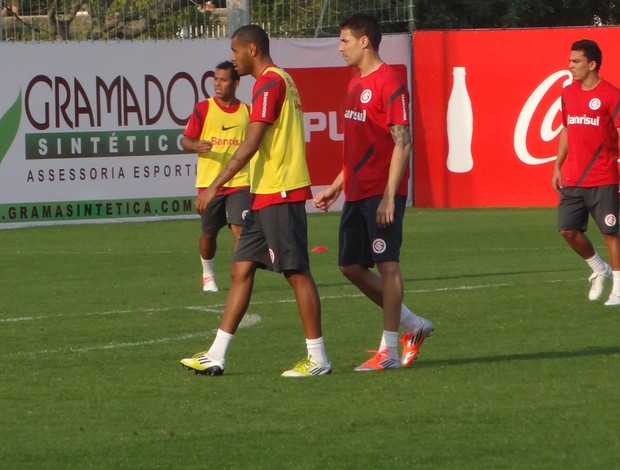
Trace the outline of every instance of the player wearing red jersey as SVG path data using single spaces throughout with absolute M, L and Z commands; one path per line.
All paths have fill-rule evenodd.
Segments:
M 196 186 L 200 194 L 220 172 L 244 138 L 249 118 L 249 107 L 234 96 L 241 80 L 231 61 L 224 61 L 216 66 L 213 79 L 215 96 L 197 103 L 186 125 L 182 145 L 185 150 L 197 152 L 198 156 Z M 202 232 L 199 241 L 199 251 L 203 270 L 202 281 L 203 292 L 217 292 L 218 288 L 216 283 L 214 269 L 214 259 L 217 247 L 217 236 L 222 227 L 228 225 L 233 235 L 233 249 L 235 249 L 242 229 L 243 219 L 249 208 L 249 169 L 247 166 L 222 187 L 215 198 L 210 203 L 209 210 L 204 212 L 201 217 Z
M 269 53 L 269 38 L 263 29 L 252 24 L 238 29 L 231 38 L 232 61 L 240 75 L 252 75 L 256 80 L 253 90 L 251 115 L 245 139 L 214 181 L 194 202 L 199 213 L 204 212 L 220 187 L 234 176 L 246 163 L 250 161 L 252 208 L 246 219 L 230 271 L 231 285 L 218 332 L 209 350 L 181 360 L 181 364 L 198 373 L 208 375 L 221 375 L 224 370 L 226 351 L 249 305 L 256 271 L 259 267 L 281 272 L 292 287 L 306 336 L 307 357 L 281 375 L 288 377 L 310 377 L 331 373 L 331 366 L 326 356 L 321 325 L 321 308 L 317 289 L 310 270 L 307 243 L 307 227 L 305 201 L 312 198 L 311 185 L 305 157 L 305 145 L 302 109 L 298 91 L 291 77 L 283 70 L 274 65 Z
M 409 155 L 411 151 L 409 109 L 409 96 L 406 84 L 391 67 L 383 62 L 378 54 L 381 34 L 376 18 L 357 13 L 340 25 L 340 51 L 348 65 L 358 67 L 360 72 L 349 84 L 344 123 L 344 159 L 343 170 L 329 187 L 318 193 L 314 200 L 315 207 L 327 211 L 343 190 L 345 199 L 339 230 L 339 265 L 342 272 L 366 296 L 383 310 L 383 332 L 379 348 L 374 357 L 357 367 L 355 371 L 375 371 L 409 366 L 416 359 L 421 344 L 434 328 L 431 322 L 415 315 L 403 304 L 404 288 L 399 262 L 404 213 L 406 205 Z M 400 338 L 403 348 L 402 359 L 398 354 L 399 324 L 405 331 Z M 370 269 L 376 265 L 378 274 Z
M 591 283 L 589 295 L 590 300 L 598 300 L 603 294 L 605 281 L 612 278 L 613 283 L 611 292 L 605 306 L 620 305 L 620 242 L 618 218 L 619 204 L 618 198 L 619 180 L 618 159 L 619 155 L 618 140 L 620 132 L 620 90 L 599 76 L 602 59 L 602 53 L 596 42 L 585 39 L 572 44 L 569 62 L 569 68 L 575 81 L 562 91 L 562 117 L 564 126 L 560 136 L 557 158 L 552 177 L 552 187 L 561 193 L 558 209 L 558 229 L 571 248 L 588 263 L 593 272 L 589 279 Z M 605 240 L 610 264 L 603 261 L 586 235 L 589 215 L 594 219 Z

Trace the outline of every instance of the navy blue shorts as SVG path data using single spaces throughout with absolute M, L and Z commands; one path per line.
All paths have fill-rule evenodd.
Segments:
M 375 196 L 363 200 L 344 203 L 340 222 L 339 237 L 339 265 L 344 266 L 356 264 L 372 267 L 378 262 L 387 261 L 399 261 L 400 249 L 402 242 L 403 222 L 406 205 L 406 196 L 396 196 L 395 203 L 394 223 L 384 229 L 378 227 L 376 221 L 376 212 L 383 196 Z

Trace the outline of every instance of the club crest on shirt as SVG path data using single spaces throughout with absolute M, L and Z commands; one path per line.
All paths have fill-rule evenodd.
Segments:
M 366 89 L 364 90 L 363 90 L 360 96 L 360 99 L 361 103 L 369 103 L 372 98 L 372 92 L 370 89 Z
M 589 108 L 592 110 L 596 110 L 600 108 L 601 104 L 601 103 L 600 99 L 596 98 L 593 98 L 589 103 Z
M 387 246 L 385 241 L 382 239 L 378 238 L 373 241 L 372 246 L 373 251 L 378 254 L 382 253 L 386 250 Z

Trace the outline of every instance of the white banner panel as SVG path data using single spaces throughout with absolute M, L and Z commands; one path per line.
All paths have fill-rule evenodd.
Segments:
M 40 224 L 193 216 L 196 155 L 184 152 L 180 144 L 183 129 L 195 103 L 211 95 L 213 69 L 217 63 L 230 57 L 229 39 L 200 41 L 177 41 L 10 44 L 0 42 L 0 51 L 5 65 L 0 83 L 0 228 Z M 348 79 L 355 70 L 345 67 L 338 49 L 338 39 L 272 39 L 272 56 L 278 65 L 287 68 L 298 83 L 304 107 L 309 165 L 314 186 L 329 184 L 339 170 L 341 162 L 341 113 Z M 382 56 L 388 62 L 402 65 L 403 73 L 410 77 L 410 36 L 384 37 Z M 238 97 L 249 104 L 253 77 L 242 77 Z

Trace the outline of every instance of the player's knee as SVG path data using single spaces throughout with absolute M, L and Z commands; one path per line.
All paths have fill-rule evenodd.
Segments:
M 381 262 L 377 264 L 377 269 L 382 278 L 387 278 L 400 277 L 401 273 L 400 266 L 398 262 Z
M 575 240 L 578 236 L 580 232 L 577 230 L 560 230 L 559 233 L 562 237 L 568 241 Z
M 255 269 L 251 263 L 243 262 L 232 262 L 229 269 L 229 273 L 231 282 L 236 283 L 241 283 L 246 282 L 252 278 L 254 274 Z
M 362 267 L 358 265 L 349 265 L 345 266 L 339 266 L 341 273 L 350 281 L 354 283 L 362 274 Z

